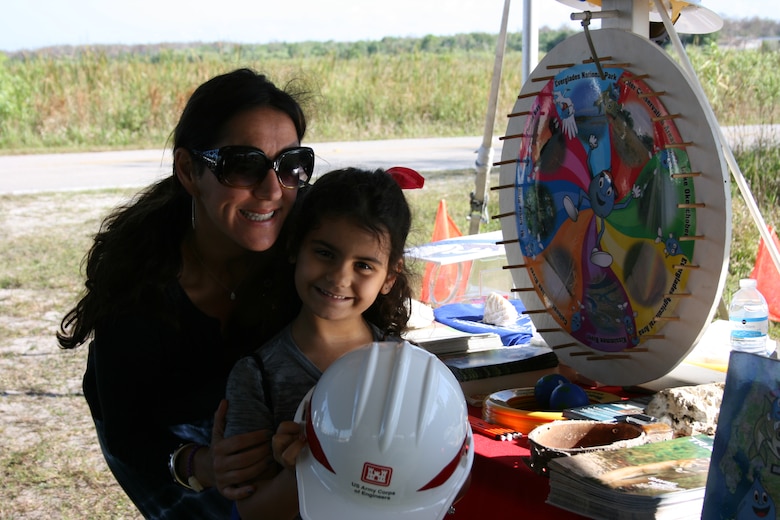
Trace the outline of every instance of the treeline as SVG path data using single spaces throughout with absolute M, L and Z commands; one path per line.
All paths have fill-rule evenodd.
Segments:
M 351 42 L 326 41 L 276 42 L 260 44 L 221 42 L 159 43 L 144 45 L 121 45 L 61 46 L 5 53 L 10 60 L 25 60 L 43 57 L 77 59 L 84 54 L 100 54 L 112 59 L 127 57 L 148 59 L 151 63 L 172 58 L 190 57 L 197 61 L 208 55 L 232 55 L 243 60 L 290 59 L 325 57 L 347 59 L 381 55 L 394 56 L 418 53 L 446 54 L 459 53 L 495 53 L 498 34 L 477 32 L 444 36 L 427 35 L 421 38 L 403 37 L 387 37 L 377 40 L 363 40 Z M 775 37 L 780 35 L 780 21 L 757 18 L 741 19 L 726 19 L 721 31 L 706 35 L 679 35 L 686 45 L 708 45 L 722 41 L 731 42 L 738 40 Z M 553 29 L 545 26 L 540 29 L 538 37 L 540 53 L 544 54 L 577 31 L 563 28 Z M 507 37 L 507 52 L 522 52 L 523 42 L 522 32 L 508 32 Z
M 759 38 L 771 38 L 780 36 L 780 22 L 776 20 L 753 17 L 752 18 L 732 19 L 728 19 L 719 33 L 720 38 L 729 40 L 734 39 Z
M 67 45 L 7 53 L 8 59 L 21 61 L 43 57 L 54 58 L 78 58 L 85 54 L 100 54 L 112 59 L 133 57 L 132 59 L 144 58 L 154 61 L 190 56 L 194 59 L 201 59 L 205 56 L 232 54 L 246 60 L 315 58 L 324 57 L 346 59 L 381 55 L 396 56 L 418 53 L 446 54 L 457 53 L 495 53 L 498 35 L 478 32 L 444 36 L 428 35 L 420 38 L 404 37 L 385 37 L 379 40 L 363 40 L 351 42 L 326 41 L 276 42 L 261 44 L 218 42 L 165 43 L 142 45 L 107 45 L 73 46 Z M 564 29 L 555 30 L 544 28 L 539 32 L 539 51 L 545 53 L 576 31 Z M 507 33 L 507 51 L 522 52 L 522 32 Z

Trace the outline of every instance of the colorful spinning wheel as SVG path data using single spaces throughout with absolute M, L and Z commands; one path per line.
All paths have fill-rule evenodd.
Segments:
M 586 376 L 606 384 L 629 385 L 642 383 L 665 375 L 687 355 L 714 314 L 724 285 L 730 239 L 730 206 L 729 179 L 718 140 L 681 69 L 661 48 L 641 36 L 617 29 L 590 31 L 601 67 L 592 60 L 585 34 L 574 35 L 554 48 L 535 69 L 519 95 L 504 138 L 499 185 L 502 231 L 514 284 L 540 333 L 562 361 Z

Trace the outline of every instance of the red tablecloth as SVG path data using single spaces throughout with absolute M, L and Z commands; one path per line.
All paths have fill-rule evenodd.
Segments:
M 478 433 L 474 433 L 475 458 L 472 470 L 472 481 L 467 493 L 455 506 L 455 513 L 446 519 L 473 520 L 485 519 L 487 515 L 500 514 L 503 518 L 546 519 L 580 519 L 584 517 L 545 503 L 549 490 L 549 482 L 547 477 L 539 476 L 529 468 L 524 459 L 530 456 L 526 437 L 513 441 L 496 441 Z M 481 410 L 477 408 L 470 408 L 470 413 L 475 416 L 481 418 Z
M 587 518 L 545 503 L 549 492 L 549 478 L 538 475 L 525 464 L 530 456 L 529 445 L 526 437 L 513 441 L 497 441 L 475 432 L 474 436 L 475 452 L 471 484 L 466 494 L 455 506 L 455 514 L 447 517 L 460 520 L 484 520 L 487 514 L 501 514 L 503 518 L 544 519 L 562 520 Z M 598 390 L 615 394 L 624 398 L 635 396 L 619 387 L 600 387 Z M 469 406 L 469 414 L 478 418 L 482 417 L 482 409 Z

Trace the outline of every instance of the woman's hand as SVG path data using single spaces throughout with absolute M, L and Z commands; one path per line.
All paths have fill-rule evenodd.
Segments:
M 213 473 L 211 481 L 223 496 L 230 500 L 240 500 L 254 493 L 256 487 L 251 483 L 271 468 L 276 471 L 271 445 L 272 432 L 268 430 L 262 430 L 233 436 L 226 439 L 224 437 L 228 404 L 226 400 L 222 400 L 215 416 L 210 453 L 212 460 Z
M 294 468 L 297 457 L 306 442 L 303 426 L 293 421 L 285 421 L 280 424 L 275 435 L 272 436 L 273 459 L 285 468 Z

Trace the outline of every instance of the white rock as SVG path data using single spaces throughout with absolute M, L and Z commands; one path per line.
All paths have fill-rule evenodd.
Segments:
M 504 297 L 498 293 L 492 292 L 486 298 L 484 306 L 484 311 L 483 322 L 499 326 L 506 326 L 515 325 L 519 316 L 516 307 Z
M 646 408 L 646 413 L 670 425 L 676 437 L 700 434 L 714 435 L 716 428 L 723 395 L 724 383 L 711 383 L 700 385 L 671 388 L 662 390 L 653 396 Z
M 415 299 L 410 299 L 407 305 L 410 311 L 410 316 L 407 325 L 408 329 L 421 329 L 427 327 L 432 324 L 435 318 L 432 307 Z

